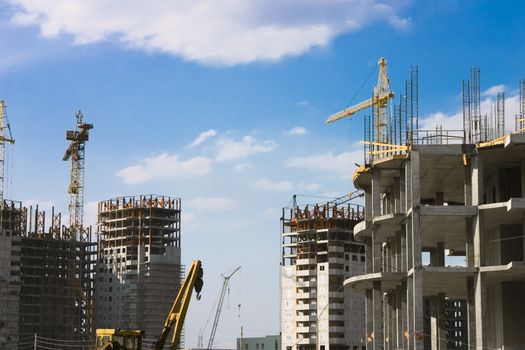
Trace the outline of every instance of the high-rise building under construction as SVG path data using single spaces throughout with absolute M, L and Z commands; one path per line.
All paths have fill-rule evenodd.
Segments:
M 281 221 L 282 231 L 281 294 L 281 326 L 283 350 L 349 350 L 360 349 L 366 344 L 364 338 L 364 294 L 343 287 L 344 278 L 364 273 L 365 255 L 363 244 L 354 240 L 352 231 L 355 224 L 362 219 L 363 208 L 357 205 L 330 202 L 328 203 L 284 208 Z
M 98 255 L 95 299 L 96 303 L 95 311 L 97 328 L 131 328 L 144 330 L 146 340 L 153 340 L 161 331 L 166 316 L 179 289 L 183 272 L 181 264 L 180 229 L 181 199 L 155 195 L 140 195 L 142 196 L 120 197 L 103 201 L 98 204 Z

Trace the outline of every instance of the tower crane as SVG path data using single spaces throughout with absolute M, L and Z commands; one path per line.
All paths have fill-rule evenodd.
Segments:
M 0 203 L 3 203 L 4 195 L 4 173 L 5 151 L 5 147 L 6 143 L 14 144 L 15 142 L 12 135 L 10 125 L 7 121 L 7 117 L 5 111 L 5 104 L 3 100 L 0 100 Z M 6 137 L 5 131 L 7 128 L 8 136 Z
M 213 325 L 211 331 L 209 340 L 207 348 L 208 350 L 212 349 L 213 344 L 221 312 L 222 307 L 227 289 L 228 287 L 229 281 L 234 274 L 242 267 L 238 266 L 232 273 L 226 276 L 222 273 L 221 275 L 223 279 L 223 284 L 221 292 L 218 303 Z
M 374 92 L 372 98 L 369 99 L 347 108 L 328 117 L 325 123 L 329 124 L 346 117 L 350 117 L 360 111 L 373 106 L 375 107 L 373 117 L 375 121 L 376 135 L 375 142 L 371 143 L 380 146 L 387 146 L 387 124 L 388 120 L 387 111 L 388 101 L 394 97 L 394 93 L 391 91 L 390 84 L 390 80 L 387 74 L 387 63 L 386 59 L 382 57 L 378 62 L 379 69 L 377 85 L 374 88 Z
M 84 200 L 83 196 L 84 188 L 84 176 L 85 154 L 85 142 L 89 140 L 89 130 L 93 128 L 93 124 L 84 123 L 83 119 L 83 115 L 80 110 L 76 114 L 76 125 L 74 130 L 66 131 L 66 139 L 71 142 L 66 150 L 62 160 L 66 161 L 71 160 L 71 167 L 70 182 L 68 188 L 68 193 L 70 194 L 69 213 L 69 223 L 72 236 L 73 239 L 82 238 L 83 230 L 83 210 Z

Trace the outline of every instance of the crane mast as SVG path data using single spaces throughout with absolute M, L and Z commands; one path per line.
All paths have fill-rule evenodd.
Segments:
M 76 112 L 76 124 L 74 130 L 66 131 L 66 138 L 70 143 L 62 159 L 65 161 L 71 160 L 71 165 L 70 182 L 68 188 L 68 193 L 70 194 L 69 211 L 69 223 L 72 236 L 73 239 L 80 239 L 83 232 L 84 179 L 85 153 L 85 142 L 89 140 L 89 130 L 93 128 L 93 124 L 84 123 L 81 111 Z
M 220 295 L 214 320 L 212 327 L 208 344 L 207 348 L 208 350 L 212 349 L 213 344 L 222 308 L 222 307 L 230 279 L 242 266 L 238 266 L 230 275 L 226 276 L 222 274 L 221 275 L 223 278 L 223 284 Z
M 378 62 L 379 70 L 378 77 L 378 81 L 374 88 L 373 97 L 367 100 L 347 108 L 328 117 L 326 123 L 329 124 L 346 117 L 350 117 L 360 111 L 370 107 L 374 107 L 373 115 L 374 116 L 376 132 L 375 133 L 376 137 L 374 141 L 377 143 L 387 143 L 388 141 L 387 137 L 388 119 L 387 111 L 388 101 L 394 97 L 394 93 L 391 91 L 389 78 L 387 72 L 387 62 L 385 58 L 381 58 Z
M 5 120 L 7 119 L 5 111 L 5 104 L 2 99 L 0 102 L 0 203 L 3 203 L 4 197 L 4 179 L 5 157 L 5 149 L 6 143 L 14 144 L 15 142 L 11 134 L 10 124 Z M 5 130 L 7 129 L 9 133 L 9 137 L 6 137 Z

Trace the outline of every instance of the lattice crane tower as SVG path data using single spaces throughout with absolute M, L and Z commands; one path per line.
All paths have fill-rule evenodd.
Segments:
M 7 120 L 5 110 L 5 104 L 2 99 L 0 102 L 0 205 L 3 205 L 4 193 L 4 172 L 5 152 L 5 148 L 6 142 L 14 145 L 15 141 L 12 136 L 10 126 Z M 7 138 L 5 132 L 6 128 L 9 135 Z
M 83 116 L 80 110 L 76 114 L 77 123 L 74 130 L 66 131 L 66 139 L 71 141 L 63 157 L 64 162 L 71 159 L 71 167 L 70 182 L 68 188 L 68 193 L 70 194 L 69 213 L 69 221 L 72 239 L 82 239 L 81 235 L 83 231 L 83 210 L 84 200 L 83 196 L 84 188 L 85 145 L 85 142 L 89 140 L 89 130 L 93 128 L 93 124 L 88 124 L 83 122 Z

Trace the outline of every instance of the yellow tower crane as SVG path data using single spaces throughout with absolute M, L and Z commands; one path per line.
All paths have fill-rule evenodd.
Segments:
M 77 123 L 74 130 L 70 130 L 66 132 L 66 139 L 71 141 L 62 159 L 65 161 L 71 160 L 71 169 L 70 182 L 68 188 L 68 193 L 70 194 L 69 213 L 69 222 L 72 238 L 83 240 L 83 210 L 84 200 L 83 196 L 84 190 L 84 176 L 85 154 L 85 142 L 89 140 L 89 130 L 93 128 L 93 124 L 88 124 L 83 122 L 83 116 L 80 110 L 76 114 Z
M 387 63 L 386 59 L 382 57 L 378 62 L 379 71 L 377 84 L 374 88 L 373 96 L 369 99 L 347 108 L 328 117 L 325 123 L 329 124 L 346 117 L 350 117 L 358 112 L 370 107 L 374 107 L 373 116 L 375 132 L 374 139 L 369 142 L 364 142 L 379 147 L 387 149 L 373 151 L 373 153 L 382 153 L 395 151 L 406 147 L 399 145 L 392 145 L 388 143 L 388 103 L 394 96 L 390 86 L 390 80 L 387 73 Z

